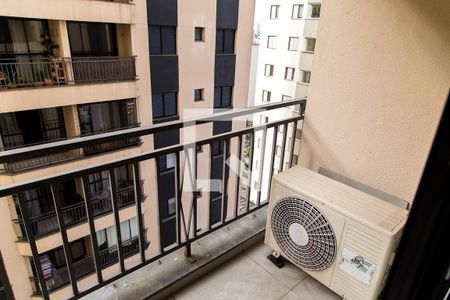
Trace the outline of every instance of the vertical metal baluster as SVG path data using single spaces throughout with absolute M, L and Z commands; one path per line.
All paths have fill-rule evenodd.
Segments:
M 136 212 L 138 219 L 138 230 L 139 246 L 141 259 L 141 263 L 145 261 L 145 246 L 146 240 L 145 242 L 144 226 L 142 216 L 141 202 L 143 197 L 142 192 L 140 179 L 139 168 L 139 163 L 137 162 L 132 165 L 133 169 L 134 189 L 136 208 Z
M 175 190 L 176 212 L 176 226 L 177 234 L 176 232 L 178 246 L 180 243 L 181 245 L 181 212 L 182 206 L 181 201 L 180 180 L 180 154 L 178 151 L 174 153 L 175 157 Z
M 272 178 L 274 173 L 274 162 L 276 154 L 277 145 L 278 129 L 278 125 L 273 127 L 274 131 L 273 134 L 272 143 L 272 151 L 270 164 L 269 173 L 270 171 L 268 190 L 267 199 L 271 198 L 270 197 L 270 191 L 272 182 Z
M 87 214 L 86 213 L 89 226 L 91 242 L 92 242 L 92 250 L 94 255 L 94 259 L 97 277 L 99 284 L 103 283 L 102 271 L 99 254 L 98 247 L 98 243 L 95 228 L 94 218 L 94 214 L 90 198 L 89 183 L 87 177 L 82 177 L 83 186 L 84 192 L 84 197 Z
M 60 231 L 63 244 L 63 248 L 70 280 L 74 296 L 78 295 L 78 288 L 76 278 L 72 261 L 72 255 L 70 246 L 68 240 L 66 228 L 63 213 L 60 196 L 54 186 L 55 185 L 50 185 L 54 205 L 55 209 L 56 216 L 58 221 Z
M 164 253 L 163 241 L 161 233 L 162 223 L 160 210 L 160 206 L 159 191 L 158 193 L 159 187 L 158 188 L 159 179 L 159 175 L 155 176 L 156 185 L 155 198 L 156 202 L 157 220 L 158 225 L 157 228 L 157 234 L 159 241 L 159 251 L 161 254 Z M 159 174 L 159 164 L 160 156 L 159 156 L 154 159 L 155 161 L 155 174 Z
M 222 211 L 221 222 L 224 223 L 226 219 L 227 213 L 227 200 L 228 180 L 227 176 L 228 170 L 228 164 L 226 163 L 228 156 L 229 140 L 223 140 L 223 160 L 222 181 L 222 185 L 221 189 L 222 197 L 221 202 L 222 200 L 221 206 L 222 204 Z
M 18 198 L 18 202 L 20 211 L 22 216 L 25 232 L 31 251 L 34 264 L 41 290 L 44 299 L 50 299 L 42 269 L 42 267 L 40 263 L 39 254 L 37 249 L 36 242 L 33 235 L 28 210 L 25 199 L 22 193 Z
M 288 125 L 287 122 L 284 126 L 283 138 L 281 148 L 282 146 L 280 162 L 279 167 L 279 172 L 282 172 L 284 168 L 284 161 L 286 146 L 287 133 L 288 129 Z
M 242 148 L 242 137 L 240 134 L 238 137 L 238 145 L 237 143 L 238 151 L 237 149 L 238 157 L 238 163 L 235 181 L 235 206 L 234 217 L 238 217 L 238 212 L 240 201 L 240 178 L 241 168 Z
M 211 182 L 210 184 L 210 189 L 208 197 L 209 201 L 209 210 L 207 222 L 208 222 L 208 230 L 211 230 L 212 225 L 211 222 L 212 205 L 211 190 Z M 209 145 L 210 149 L 210 154 L 209 165 L 210 183 L 211 181 L 212 174 L 213 156 L 213 145 L 211 142 Z
M 118 204 L 116 182 L 116 178 L 115 176 L 114 169 L 110 169 L 108 170 L 109 176 L 109 181 L 111 192 L 111 197 L 113 213 L 115 222 L 117 239 L 117 245 L 118 253 L 120 268 L 122 273 L 126 271 L 125 270 L 123 252 L 120 223 L 120 220 L 118 208 Z
M 291 168 L 293 163 L 293 159 L 295 144 L 296 134 L 298 122 L 296 120 L 293 124 L 293 130 L 291 143 L 290 150 L 289 167 L 290 168 Z
M 257 193 L 257 199 L 256 204 L 257 208 L 260 204 L 261 198 L 261 191 L 263 172 L 264 166 L 263 162 L 264 162 L 265 157 L 266 139 L 267 129 L 266 126 L 263 130 L 262 142 L 261 157 L 259 166 L 258 179 L 259 189 Z
M 253 149 L 254 147 L 255 131 L 253 127 L 251 134 L 250 153 L 249 169 L 248 176 L 248 185 L 246 209 L 246 211 L 249 211 L 250 205 L 251 188 L 251 184 L 253 168 L 253 161 L 254 151 Z
M 193 160 L 194 158 L 193 164 L 194 168 L 193 169 L 193 236 L 196 237 L 197 235 L 197 209 L 198 189 L 197 181 L 198 163 L 198 157 L 197 144 L 196 146 L 195 144 L 193 153 L 194 151 Z

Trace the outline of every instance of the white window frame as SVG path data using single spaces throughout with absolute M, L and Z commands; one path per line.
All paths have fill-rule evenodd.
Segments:
M 269 35 L 267 39 L 267 48 L 270 49 L 276 49 L 277 36 L 271 35 Z
M 270 64 L 265 64 L 264 76 L 269 77 L 273 77 L 274 65 Z
M 302 19 L 304 5 L 302 4 L 293 4 L 292 11 L 292 13 L 291 18 L 295 20 Z
M 270 102 L 271 100 L 271 91 L 265 90 L 263 90 L 262 95 L 262 102 Z
M 269 18 L 272 19 L 279 19 L 279 11 L 280 5 L 271 5 L 270 8 L 270 13 Z
M 299 37 L 289 37 L 288 44 L 288 50 L 291 51 L 298 51 L 299 49 L 299 45 L 300 41 Z
M 295 76 L 295 68 L 289 67 L 285 67 L 285 72 L 284 79 L 289 81 L 293 81 Z

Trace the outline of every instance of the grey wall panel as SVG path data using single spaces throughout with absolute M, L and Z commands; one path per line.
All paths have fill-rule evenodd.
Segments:
M 236 55 L 216 55 L 215 64 L 215 86 L 234 86 L 235 75 Z
M 217 19 L 216 24 L 217 28 L 236 29 L 238 24 L 238 18 L 239 0 L 217 0 L 217 15 L 216 13 Z
M 160 25 L 177 26 L 177 0 L 147 0 L 147 12 L 148 24 L 156 25 Z
M 166 131 L 154 134 L 154 148 L 157 149 L 167 147 L 173 145 L 179 144 L 180 140 L 180 134 L 178 129 L 174 129 L 172 130 Z
M 150 56 L 151 82 L 152 89 L 152 93 L 169 92 L 174 91 L 178 91 L 179 86 L 178 73 L 178 56 L 174 55 L 169 55 L 165 56 Z

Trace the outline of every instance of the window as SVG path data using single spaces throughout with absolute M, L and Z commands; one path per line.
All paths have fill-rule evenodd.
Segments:
M 289 37 L 288 50 L 293 51 L 298 51 L 299 47 L 299 38 L 297 37 Z
M 198 41 L 204 41 L 204 27 L 195 27 L 195 39 L 196 43 Z
M 292 99 L 292 97 L 287 95 L 282 95 L 282 101 L 286 101 Z
M 4 113 L 0 114 L 0 133 L 3 143 L 4 148 L 7 149 L 25 145 L 52 141 L 61 139 L 66 137 L 66 133 L 62 111 L 60 107 L 56 108 L 52 108 L 36 110 L 28 110 L 9 113 Z
M 303 5 L 301 4 L 294 4 L 292 8 L 292 19 L 300 19 L 302 18 L 303 10 Z
M 137 217 L 134 217 L 134 218 L 126 220 L 120 223 L 120 226 L 122 243 L 124 243 L 128 241 L 133 238 L 138 236 L 138 222 Z
M 285 70 L 285 74 L 284 79 L 287 80 L 294 80 L 295 69 L 290 67 L 286 67 Z
M 153 119 L 163 118 L 175 116 L 177 115 L 177 92 L 169 92 L 165 93 L 152 93 L 152 103 Z
M 44 54 L 46 50 L 44 46 L 41 43 L 42 40 L 41 35 L 48 35 L 47 22 L 42 20 L 35 20 L 23 19 L 0 17 L 0 58 L 11 58 L 15 56 L 25 57 L 35 55 L 40 56 Z
M 195 89 L 194 92 L 194 99 L 197 103 L 197 101 L 201 101 L 204 100 L 204 89 Z
M 276 47 L 276 42 L 277 36 L 268 36 L 267 47 L 269 49 L 275 49 Z
M 118 54 L 116 36 L 116 29 L 115 24 L 87 22 L 67 22 L 67 26 L 71 51 L 71 55 L 75 57 L 86 56 L 117 56 Z
M 301 81 L 303 83 L 309 84 L 310 82 L 311 72 L 309 71 L 300 71 L 302 72 Z
M 307 38 L 306 41 L 306 48 L 305 50 L 307 51 L 314 52 L 315 48 L 316 39 L 314 38 Z
M 216 54 L 234 54 L 235 34 L 235 30 L 233 29 L 217 29 L 216 32 Z
M 175 165 L 175 161 L 176 157 L 174 153 L 169 153 L 171 154 L 164 155 L 160 157 L 159 158 L 159 170 L 162 172 L 174 169 Z
M 269 119 L 267 116 L 265 116 L 261 115 L 260 118 L 260 124 L 267 124 Z
M 270 19 L 278 19 L 279 17 L 279 11 L 280 5 L 271 5 L 270 10 Z
M 168 198 L 167 216 L 171 216 L 176 214 L 176 199 L 174 198 L 170 198 L 169 200 Z
M 311 18 L 319 18 L 320 16 L 321 4 L 312 4 L 311 7 L 312 8 L 311 11 Z
M 282 152 L 282 148 L 280 146 L 276 146 L 276 156 L 280 157 Z
M 271 98 L 271 92 L 266 90 L 263 90 L 262 97 L 262 101 L 265 102 L 270 102 Z
M 221 87 L 215 87 L 214 92 L 214 108 L 224 108 L 231 107 L 232 105 L 232 86 L 225 86 Z
M 137 116 L 135 99 L 112 101 L 92 104 L 78 105 L 78 112 L 81 134 L 87 134 L 128 127 L 137 124 Z
M 264 73 L 265 76 L 269 77 L 273 76 L 274 66 L 274 65 L 269 64 L 265 64 L 265 68 Z
M 172 55 L 176 54 L 176 26 L 163 26 L 149 25 L 148 33 L 149 35 L 150 54 L 153 55 L 167 54 Z

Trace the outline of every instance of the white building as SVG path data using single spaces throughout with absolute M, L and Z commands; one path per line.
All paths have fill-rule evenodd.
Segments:
M 263 17 L 260 21 L 262 30 L 260 40 L 260 46 L 257 65 L 257 77 L 254 100 L 250 98 L 249 102 L 258 105 L 288 100 L 290 99 L 307 97 L 311 73 L 321 7 L 320 0 L 289 0 L 285 1 L 271 0 L 263 3 L 260 7 Z M 264 167 L 263 178 L 252 178 L 253 186 L 257 187 L 260 182 L 267 182 L 270 175 L 270 158 L 273 150 L 268 148 L 262 151 L 266 140 L 270 142 L 273 138 L 273 130 L 268 130 L 266 136 L 261 132 L 255 136 L 256 146 L 253 161 L 253 169 L 257 171 Z M 293 113 L 291 109 L 280 109 L 273 111 L 254 115 L 253 121 L 255 125 L 262 124 L 286 117 Z M 275 150 L 277 154 L 273 166 L 275 173 L 280 170 L 281 164 L 280 160 L 283 156 L 283 164 L 289 164 L 290 153 L 283 154 L 282 141 L 284 137 L 284 128 L 280 127 L 278 131 L 277 139 L 279 146 Z M 262 186 L 261 201 L 265 201 L 267 197 L 267 187 Z M 293 129 L 289 127 L 286 137 L 289 146 L 291 142 Z M 301 133 L 301 129 L 297 129 L 296 141 L 298 145 Z M 293 163 L 297 163 L 298 153 L 293 154 Z M 252 194 L 252 199 L 256 200 L 257 196 L 256 191 Z M 301 128 L 302 124 L 298 124 L 298 128 Z M 298 151 L 299 147 L 294 147 Z

